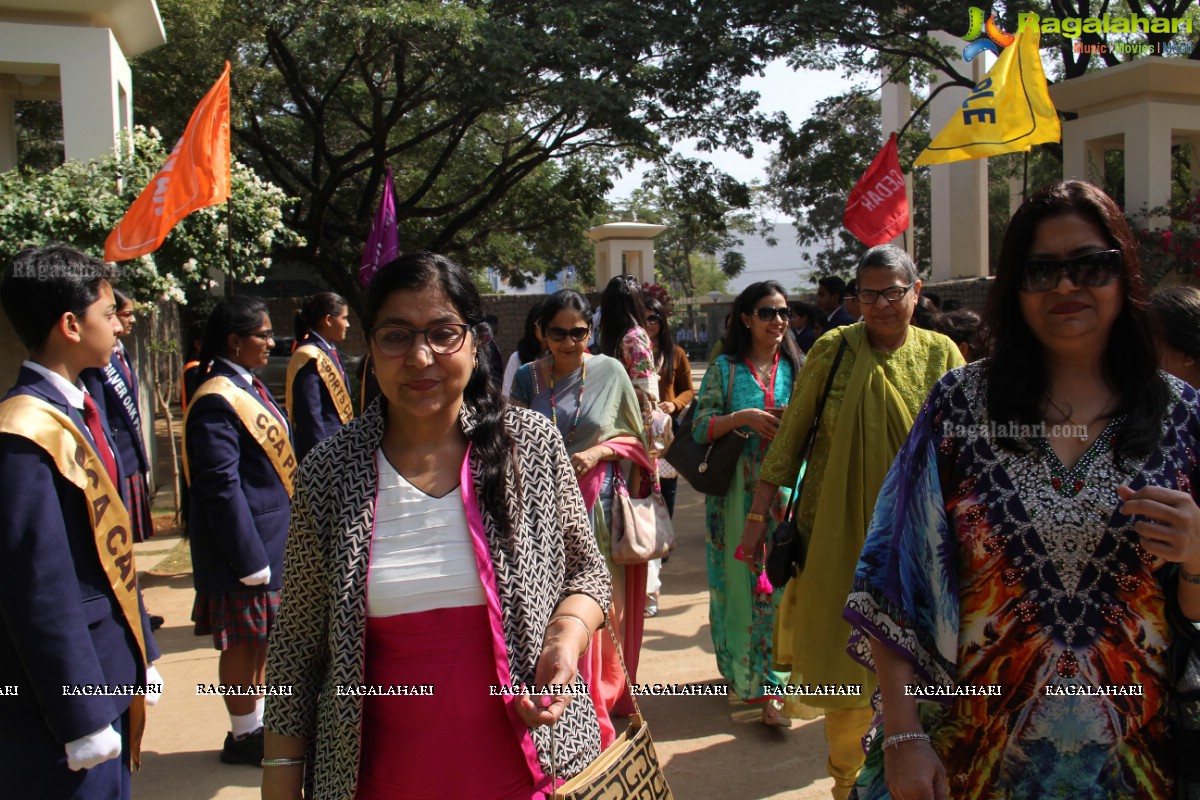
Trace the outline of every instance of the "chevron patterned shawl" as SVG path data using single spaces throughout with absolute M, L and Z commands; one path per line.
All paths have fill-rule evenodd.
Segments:
M 292 687 L 292 696 L 269 698 L 264 725 L 274 733 L 316 740 L 315 794 L 324 800 L 352 800 L 355 795 L 363 700 L 355 695 L 338 695 L 335 687 L 361 685 L 363 673 L 367 573 L 377 482 L 375 455 L 384 433 L 383 398 L 378 399 L 358 418 L 312 450 L 302 464 L 297 482 L 285 561 L 281 609 L 268 648 L 267 682 Z M 517 534 L 506 541 L 487 508 L 480 504 L 502 612 L 504 638 L 513 681 L 529 682 L 533 679 L 545 627 L 557 604 L 568 594 L 586 593 L 607 609 L 611 601 L 611 581 L 598 548 L 561 437 L 547 418 L 525 409 L 508 408 L 505 421 L 515 442 L 513 467 L 505 480 Z M 600 754 L 600 743 L 595 710 L 588 696 L 576 696 L 559 723 L 557 753 L 559 776 L 573 776 Z M 549 770 L 549 736 L 543 727 L 531 734 L 543 769 Z M 460 418 L 465 433 L 474 427 L 473 415 L 465 408 Z M 447 739 L 447 752 L 462 752 L 464 741 Z M 481 480 L 477 464 L 470 464 L 477 490 Z M 465 734 L 450 725 L 446 736 Z

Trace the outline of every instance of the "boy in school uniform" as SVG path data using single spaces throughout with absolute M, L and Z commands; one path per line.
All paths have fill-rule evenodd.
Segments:
M 63 245 L 22 250 L 0 281 L 0 303 L 30 355 L 0 406 L 0 481 L 6 499 L 0 505 L 0 685 L 16 688 L 0 697 L 0 787 L 13 797 L 94 800 L 127 800 L 131 795 L 131 767 L 137 767 L 146 704 L 156 703 L 163 683 L 152 663 L 159 655 L 141 599 L 133 557 L 130 522 L 120 494 L 120 464 L 104 414 L 79 380 L 81 370 L 108 364 L 120 326 L 105 265 Z

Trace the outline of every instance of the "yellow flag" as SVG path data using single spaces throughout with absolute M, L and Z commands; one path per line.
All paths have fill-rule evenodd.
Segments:
M 1016 41 L 1004 49 L 993 67 L 974 88 L 959 111 L 914 162 L 916 166 L 954 162 L 1026 150 L 1035 144 L 1061 141 L 1061 129 L 1057 114 L 1050 97 L 1039 54 L 1040 31 L 1033 29 L 1016 35 Z

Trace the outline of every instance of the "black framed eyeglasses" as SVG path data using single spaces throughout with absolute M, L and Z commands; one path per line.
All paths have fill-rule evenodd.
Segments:
M 656 324 L 661 324 L 662 320 L 661 316 L 657 314 L 647 314 L 646 319 L 647 323 Z
M 789 320 L 792 314 L 790 307 L 784 306 L 779 307 L 761 307 L 754 310 L 754 315 L 759 319 L 763 321 L 768 322 L 778 318 L 784 321 Z
M 900 301 L 915 285 L 915 281 L 906 286 L 899 285 L 895 285 L 882 290 L 876 290 L 862 289 L 857 291 L 856 297 L 861 304 L 872 305 L 876 303 L 880 297 L 890 303 L 894 303 Z
M 246 334 L 246 336 L 260 339 L 264 341 L 269 341 L 275 339 L 275 333 L 272 329 L 267 331 L 257 332 L 253 332 Z
M 585 341 L 588 337 L 590 332 L 590 328 L 586 326 L 581 326 L 567 330 L 559 327 L 551 327 L 546 330 L 546 335 L 549 340 L 558 343 L 562 342 L 569 336 L 576 344 Z
M 1109 284 L 1120 274 L 1123 264 L 1121 251 L 1115 249 L 1089 253 L 1062 260 L 1027 260 L 1023 266 L 1021 289 L 1027 292 L 1043 292 L 1055 289 L 1064 274 L 1077 287 L 1097 288 Z
M 448 355 L 458 352 L 463 346 L 467 333 L 472 329 L 471 325 L 464 323 L 443 323 L 419 330 L 399 325 L 387 325 L 381 326 L 372 332 L 372 340 L 383 356 L 400 357 L 407 355 L 412 348 L 418 336 L 423 336 L 431 351 L 439 355 Z

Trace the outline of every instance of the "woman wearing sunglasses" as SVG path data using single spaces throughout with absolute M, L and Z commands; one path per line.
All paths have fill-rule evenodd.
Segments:
M 710 603 L 710 626 L 718 668 L 739 698 L 762 704 L 763 723 L 772 726 L 787 726 L 777 704 L 764 697 L 764 685 L 782 683 L 786 677 L 773 671 L 772 633 L 780 592 L 772 592 L 758 581 L 761 570 L 753 574 L 740 560 L 743 527 L 766 449 L 778 430 L 780 415 L 790 399 L 793 384 L 804 359 L 789 332 L 790 309 L 782 286 L 774 281 L 753 283 L 735 298 L 731 324 L 722 345 L 722 354 L 709 366 L 699 392 L 693 432 L 698 442 L 711 442 L 730 435 L 746 438 L 727 496 L 706 496 L 708 535 L 706 545 Z
M 267 709 L 263 799 L 301 798 L 306 747 L 315 734 L 314 798 L 485 798 L 489 800 L 533 800 L 549 792 L 552 757 L 559 777 L 575 775 L 601 752 L 596 715 L 576 673 L 578 664 L 610 603 L 610 583 L 590 530 L 568 456 L 555 429 L 541 415 L 506 406 L 489 382 L 490 367 L 478 332 L 486 328 L 477 290 L 466 270 L 443 256 L 418 251 L 383 266 L 367 290 L 364 319 L 382 398 L 311 452 L 299 469 L 282 602 L 267 669 L 269 685 L 291 686 L 290 696 L 273 698 Z M 552 748 L 548 725 L 557 725 L 557 748 Z M 533 694 L 512 693 L 513 687 L 533 687 Z
M 623 364 L 615 359 L 588 353 L 591 313 L 587 300 L 572 290 L 562 290 L 548 297 L 542 310 L 540 328 L 550 355 L 520 367 L 514 380 L 509 403 L 534 410 L 548 417 L 558 429 L 568 453 L 591 520 L 591 528 L 613 578 L 613 604 L 609 617 L 621 643 L 631 676 L 635 682 L 642 636 L 646 577 L 646 565 L 621 566 L 612 564 L 608 521 L 611 517 L 615 470 L 630 461 L 648 470 L 649 466 L 639 404 Z M 609 637 L 598 635 L 580 666 L 596 704 L 605 746 L 612 741 L 615 732 L 609 715 L 626 696 L 625 680 Z
M 889 244 L 868 249 L 856 269 L 857 293 L 865 320 L 827 332 L 811 349 L 780 428 L 767 454 L 741 543 L 744 551 L 761 553 L 768 528 L 766 521 L 779 487 L 793 487 L 802 464 L 804 444 L 842 342 L 846 345 L 831 385 L 796 508 L 799 531 L 809 539 L 806 565 L 799 577 L 788 582 L 777 618 L 774 661 L 791 668 L 790 684 L 861 686 L 861 692 L 787 698 L 785 714 L 807 718 L 824 714 L 828 752 L 827 768 L 834 781 L 834 797 L 846 797 L 864 760 L 861 739 L 871 721 L 870 699 L 874 688 L 870 672 L 846 656 L 845 645 L 851 631 L 840 615 L 880 486 L 891 463 L 930 389 L 948 369 L 964 364 L 956 345 L 944 335 L 914 327 L 911 322 L 921 287 L 915 266 L 905 251 Z
M 1194 389 L 1158 370 L 1134 239 L 1119 207 L 1096 186 L 1063 180 L 1038 191 L 1017 210 L 1006 232 L 984 320 L 991 357 L 950 373 L 935 385 L 883 487 L 844 613 L 856 630 L 854 653 L 879 674 L 884 730 L 874 740 L 858 790 L 860 798 L 1036 798 L 1085 796 L 1096 799 L 1180 797 L 1167 701 L 1171 693 L 1167 651 L 1180 631 L 1194 637 L 1189 620 L 1200 620 L 1200 511 L 1194 499 L 1199 482 L 1200 421 Z

